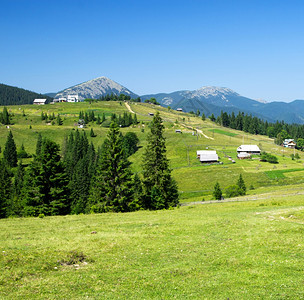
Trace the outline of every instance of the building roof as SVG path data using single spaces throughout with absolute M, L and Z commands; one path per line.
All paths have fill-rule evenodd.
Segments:
M 35 103 L 45 103 L 47 99 L 36 99 L 32 102 Z
M 197 156 L 199 156 L 200 161 L 203 162 L 214 161 L 218 161 L 218 154 L 217 156 L 216 151 L 208 150 L 198 150 L 197 152 Z
M 295 139 L 285 139 L 283 143 L 286 144 L 290 144 L 291 143 L 296 144 L 294 140 Z
M 258 146 L 256 145 L 242 145 L 238 147 L 237 150 L 239 152 L 260 152 L 260 150 Z
M 206 154 L 200 155 L 200 161 L 203 162 L 214 161 L 218 161 L 218 155 L 216 154 L 210 153 L 212 154 Z

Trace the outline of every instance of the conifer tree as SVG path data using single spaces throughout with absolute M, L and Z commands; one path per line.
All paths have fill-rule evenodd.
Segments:
M 9 113 L 8 112 L 6 107 L 3 108 L 2 117 L 2 123 L 5 125 L 9 125 L 10 123 Z
M 213 195 L 216 200 L 221 200 L 222 195 L 222 191 L 218 182 L 217 181 L 214 187 Z
M 36 156 L 39 156 L 41 152 L 42 139 L 42 135 L 39 133 L 36 145 Z
M 56 123 L 57 121 L 57 125 L 59 125 L 59 126 L 63 124 L 63 122 L 60 116 L 60 114 L 57 115 Z
M 102 123 L 106 120 L 105 113 L 103 113 L 102 116 L 101 123 Z
M 178 192 L 177 185 L 174 179 L 172 178 L 168 160 L 166 156 L 166 150 L 165 139 L 163 135 L 164 127 L 162 120 L 158 112 L 157 112 L 151 124 L 151 131 L 148 136 L 148 144 L 145 150 L 142 167 L 143 167 L 144 204 L 146 209 L 154 209 L 167 208 L 175 206 L 178 204 Z
M 49 215 L 61 215 L 69 213 L 70 209 L 68 182 L 63 163 L 60 159 L 59 146 L 54 142 L 47 139 L 43 139 L 41 147 L 40 155 L 36 157 L 31 164 L 25 177 L 22 194 L 24 201 L 24 215 L 29 215 L 36 216 L 41 213 Z
M 94 134 L 93 128 L 91 128 L 90 135 L 92 137 L 96 137 L 95 132 Z
M 242 195 L 246 195 L 246 186 L 241 174 L 240 174 L 239 178 L 237 182 L 237 185 L 239 189 L 239 194 Z
M 3 153 L 4 160 L 6 161 L 9 167 L 16 167 L 17 165 L 17 154 L 16 145 L 14 141 L 12 132 L 10 131 L 8 135 L 7 139 Z
M 14 176 L 14 179 L 12 187 L 13 187 L 12 195 L 9 202 L 7 206 L 7 217 L 14 216 L 21 216 L 22 214 L 23 207 L 21 194 L 23 186 L 24 179 L 25 169 L 22 163 L 23 162 L 19 162 Z
M 92 206 L 97 207 L 97 211 L 102 212 L 112 211 L 115 212 L 126 212 L 132 210 L 132 206 L 129 205 L 133 202 L 132 175 L 129 162 L 126 158 L 122 144 L 123 143 L 117 122 L 112 122 L 103 147 L 103 151 L 96 171 L 97 172 L 91 192 L 89 209 L 92 209 Z
M 9 203 L 11 196 L 11 179 L 9 170 L 7 166 L 6 161 L 2 160 L 0 160 L 0 218 L 3 218 L 7 216 L 7 207 Z

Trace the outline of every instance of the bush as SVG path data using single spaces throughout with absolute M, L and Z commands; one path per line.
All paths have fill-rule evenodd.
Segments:
M 239 196 L 243 194 L 242 190 L 236 185 L 232 185 L 228 187 L 225 190 L 225 194 L 227 198 L 235 197 Z
M 278 162 L 278 160 L 276 156 L 265 152 L 261 152 L 261 154 L 260 161 L 267 162 L 275 164 L 279 163 Z

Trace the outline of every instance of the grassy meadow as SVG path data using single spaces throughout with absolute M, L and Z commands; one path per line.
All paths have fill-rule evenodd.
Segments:
M 221 127 L 207 120 L 203 121 L 199 118 L 182 112 L 178 112 L 157 106 L 146 104 L 131 103 L 129 108 L 137 114 L 139 122 L 138 126 L 121 129 L 122 133 L 129 131 L 135 132 L 140 140 L 140 150 L 129 158 L 134 172 L 141 172 L 142 155 L 146 144 L 146 140 L 149 129 L 149 123 L 153 117 L 148 114 L 159 111 L 164 121 L 167 147 L 167 153 L 173 173 L 173 177 L 177 180 L 181 196 L 181 202 L 208 200 L 211 200 L 214 185 L 217 180 L 223 190 L 236 182 L 241 173 L 248 188 L 252 188 L 259 194 L 259 188 L 267 186 L 283 186 L 303 182 L 304 159 L 292 160 L 290 154 L 298 152 L 301 158 L 302 153 L 295 150 L 283 148 L 274 144 L 273 140 L 265 136 L 253 135 L 230 129 Z M 38 106 L 28 105 L 7 107 L 13 115 L 13 125 L 8 129 L 0 125 L 0 145 L 3 150 L 8 130 L 12 130 L 18 149 L 23 143 L 28 153 L 35 153 L 36 141 L 39 133 L 55 141 L 62 146 L 64 137 L 77 128 L 78 115 L 80 111 L 94 111 L 95 116 L 105 114 L 108 119 L 113 111 L 118 114 L 129 111 L 124 102 L 100 102 L 96 103 L 60 103 L 52 105 Z M 237 160 L 236 148 L 242 144 L 257 144 L 261 149 L 277 156 L 280 163 L 275 165 L 259 161 L 258 156 L 250 160 Z M 101 145 L 109 129 L 91 122 L 85 129 L 78 129 L 86 131 L 89 139 L 97 147 Z M 196 151 L 205 149 L 216 150 L 223 165 L 203 165 L 196 159 Z M 57 116 L 58 112 L 63 120 L 63 125 L 49 125 L 41 120 L 41 112 Z M 97 137 L 91 138 L 89 134 L 92 127 Z M 232 163 L 228 156 L 232 157 L 237 163 Z M 181 129 L 183 133 L 176 133 L 175 129 Z M 31 161 L 28 159 L 23 162 Z
M 304 295 L 303 281 L 304 185 L 304 155 L 300 152 L 275 145 L 272 139 L 264 136 L 252 135 L 219 126 L 209 121 L 183 113 L 148 104 L 130 103 L 130 109 L 135 112 L 140 123 L 136 126 L 121 129 L 122 133 L 133 131 L 139 136 L 140 148 L 130 159 L 134 171 L 140 174 L 142 158 L 152 113 L 159 111 L 164 121 L 167 152 L 173 176 L 178 183 L 182 207 L 164 211 L 143 211 L 121 214 L 104 214 L 35 218 L 0 219 L 0 299 L 229 299 L 302 299 Z M 34 154 L 38 133 L 50 138 L 62 146 L 64 138 L 73 130 L 77 130 L 78 112 L 94 110 L 95 116 L 105 113 L 108 119 L 113 112 L 120 114 L 130 111 L 125 103 L 113 102 L 93 103 L 63 103 L 41 106 L 26 105 L 7 107 L 13 115 L 13 123 L 8 130 L 5 126 L 0 125 L 0 145 L 3 152 L 8 131 L 12 130 L 18 150 L 23 142 L 27 152 Z M 257 156 L 250 160 L 237 160 L 236 148 L 242 144 L 257 144 L 261 149 L 277 156 L 280 163 L 274 165 L 259 161 Z M 214 186 L 217 180 L 223 190 L 230 185 L 235 184 L 241 173 L 248 189 L 246 196 L 220 201 L 211 201 Z M 97 147 L 102 144 L 109 129 L 91 122 L 85 129 L 89 140 Z M 216 150 L 223 164 L 203 165 L 196 158 L 196 151 L 205 149 Z M 41 111 L 48 114 L 60 114 L 64 125 L 47 125 L 41 118 Z M 301 158 L 293 161 L 290 156 L 297 152 Z M 97 137 L 88 136 L 92 127 Z M 176 133 L 175 129 L 181 129 L 182 133 Z M 237 162 L 232 163 L 229 156 Z
M 121 214 L 103 214 L 56 217 L 4 219 L 0 220 L 1 229 L 0 234 L 0 294 L 2 299 L 163 299 L 298 299 L 304 298 L 303 279 L 303 259 L 304 201 L 302 195 L 292 195 L 288 197 L 272 195 L 266 199 L 246 202 L 221 203 L 187 206 L 166 211 L 143 211 Z

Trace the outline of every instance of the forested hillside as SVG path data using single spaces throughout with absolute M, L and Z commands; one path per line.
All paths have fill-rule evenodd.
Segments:
M 16 87 L 0 84 L 0 105 L 13 105 L 28 104 L 32 104 L 34 99 L 39 98 L 47 99 L 47 102 L 49 102 L 53 99 L 51 97 L 23 89 Z

